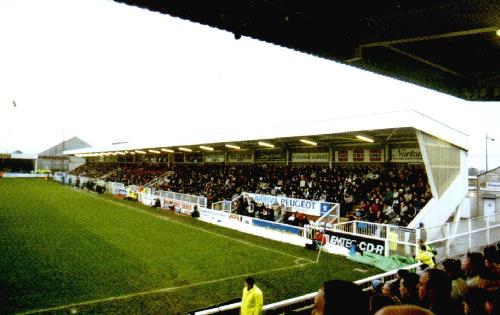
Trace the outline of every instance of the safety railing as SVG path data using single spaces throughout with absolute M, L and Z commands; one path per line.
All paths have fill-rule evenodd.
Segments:
M 336 203 L 333 203 L 328 211 L 322 215 L 319 219 L 314 222 L 314 225 L 318 226 L 331 227 L 336 223 L 338 223 L 340 219 L 340 204 Z
M 237 197 L 230 201 L 228 200 L 224 200 L 217 202 L 212 203 L 211 208 L 211 209 L 216 210 L 228 212 L 233 212 L 236 210 L 238 203 L 239 198 L 240 200 L 241 194 L 237 196 Z
M 420 236 L 424 241 L 438 252 L 438 257 L 453 257 L 463 255 L 472 250 L 478 249 L 489 244 L 500 240 L 500 213 L 487 216 L 477 217 L 457 222 L 453 222 L 438 226 L 424 228 L 419 231 Z M 432 238 L 427 239 L 426 235 L 432 235 Z
M 214 210 L 229 212 L 232 212 L 232 205 L 231 201 L 227 200 L 223 200 L 218 202 L 212 203 L 211 208 Z
M 301 296 L 288 299 L 263 306 L 263 313 L 275 313 L 279 310 L 291 310 L 296 309 L 305 305 L 312 305 L 317 292 L 313 292 Z M 361 286 L 364 290 L 368 289 L 372 281 L 377 279 L 383 282 L 389 281 L 395 278 L 397 274 L 397 270 L 394 270 L 387 272 L 362 279 L 353 282 Z M 241 302 L 230 304 L 194 313 L 197 315 L 206 315 L 219 313 L 239 309 L 241 306 Z M 399 269 L 415 270 L 422 264 L 416 263 Z M 319 287 L 322 284 L 318 284 Z
M 172 199 L 199 205 L 203 207 L 207 207 L 207 198 L 202 196 L 198 196 L 187 194 L 177 193 L 169 191 L 157 190 L 152 192 L 154 193 L 152 194 L 159 196 L 163 198 Z

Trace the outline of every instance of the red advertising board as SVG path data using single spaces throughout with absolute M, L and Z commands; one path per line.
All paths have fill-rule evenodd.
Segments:
M 348 160 L 348 151 L 346 150 L 339 150 L 338 153 L 338 161 L 341 162 L 347 162 Z
M 364 149 L 355 149 L 353 152 L 353 161 L 362 162 L 365 160 L 365 154 Z
M 370 150 L 369 151 L 369 160 L 372 161 L 382 161 L 382 150 L 380 149 L 372 149 Z

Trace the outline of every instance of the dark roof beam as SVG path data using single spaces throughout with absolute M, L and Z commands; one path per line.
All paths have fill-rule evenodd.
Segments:
M 460 77 L 464 78 L 468 78 L 466 76 L 455 71 L 442 66 L 420 57 L 416 56 L 412 54 L 397 48 L 388 45 L 383 47 L 387 47 L 386 48 L 403 55 L 420 62 L 440 70 L 447 73 Z
M 440 34 L 430 35 L 426 35 L 409 38 L 393 40 L 369 43 L 360 45 L 360 47 L 365 48 L 384 46 L 416 42 L 440 39 L 453 37 L 473 35 L 494 32 L 498 31 L 498 26 L 491 26 L 491 27 L 475 29 L 459 31 Z

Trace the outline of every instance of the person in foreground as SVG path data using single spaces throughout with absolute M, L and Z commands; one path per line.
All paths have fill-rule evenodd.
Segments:
M 374 314 L 376 315 L 433 315 L 435 314 L 430 311 L 415 305 L 398 305 L 394 306 L 386 306 Z
M 421 306 L 428 309 L 437 315 L 463 315 L 463 306 L 458 302 L 451 299 L 452 284 L 450 276 L 445 271 L 437 269 L 427 269 L 420 277 L 418 285 L 418 291 L 420 303 Z
M 319 290 L 314 300 L 314 307 L 311 313 L 313 315 L 326 315 L 345 314 L 345 307 L 338 307 L 342 305 L 348 306 L 349 314 L 364 315 L 369 314 L 369 302 L 368 297 L 359 286 L 351 282 L 340 280 L 329 280 L 331 281 L 324 282 L 322 286 Z
M 261 290 L 255 285 L 255 280 L 251 277 L 247 277 L 245 280 L 245 286 L 243 289 L 242 300 L 240 314 L 243 315 L 261 315 L 263 306 L 263 294 Z

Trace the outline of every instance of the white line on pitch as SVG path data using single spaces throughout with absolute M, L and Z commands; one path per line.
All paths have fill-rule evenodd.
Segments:
M 253 273 L 249 273 L 226 277 L 214 280 L 204 281 L 192 284 L 181 286 L 157 289 L 140 292 L 138 292 L 112 297 L 100 299 L 85 301 L 77 303 L 73 303 L 55 307 L 42 309 L 32 310 L 21 313 L 18 313 L 18 315 L 25 315 L 32 314 L 55 311 L 69 308 L 113 301 L 127 299 L 139 296 L 143 296 L 153 294 L 161 293 L 170 292 L 182 289 L 216 283 L 234 279 L 274 272 L 286 270 L 296 268 L 315 263 L 314 261 L 309 262 L 292 266 L 277 268 Z

